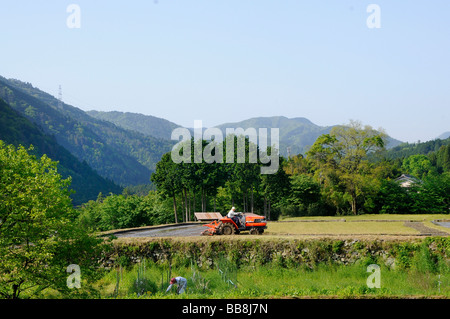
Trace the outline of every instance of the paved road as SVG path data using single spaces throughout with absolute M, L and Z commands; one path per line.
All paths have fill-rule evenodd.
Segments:
M 436 222 L 436 224 L 437 224 L 444 227 L 450 228 L 450 222 Z
M 189 236 L 200 236 L 202 231 L 207 228 L 197 224 L 195 225 L 190 224 L 190 225 L 171 226 L 158 228 L 154 228 L 148 229 L 131 231 L 123 232 L 116 233 L 115 236 L 119 238 L 122 237 L 163 237 L 184 236 L 182 237 Z
M 410 227 L 419 231 L 421 235 L 438 236 L 447 236 L 450 235 L 446 232 L 441 231 L 436 229 L 425 226 L 422 222 L 404 222 L 404 225 L 408 227 Z

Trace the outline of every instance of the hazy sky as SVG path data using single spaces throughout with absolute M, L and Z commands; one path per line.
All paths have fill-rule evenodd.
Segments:
M 450 129 L 450 0 L 415 1 L 407 0 L 354 0 L 136 0 L 126 1 L 0 0 L 0 75 L 25 81 L 58 97 L 58 86 L 62 85 L 63 101 L 85 110 L 113 110 L 134 112 L 161 117 L 181 125 L 192 127 L 195 120 L 202 120 L 205 127 L 261 116 L 305 117 L 322 126 L 348 123 L 351 118 L 377 128 L 382 127 L 394 138 L 410 142 L 430 140 Z M 79 10 L 72 11 L 74 3 Z

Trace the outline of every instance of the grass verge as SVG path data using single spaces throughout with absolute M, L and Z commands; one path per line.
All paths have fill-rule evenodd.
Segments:
M 169 270 L 168 266 L 157 265 L 152 263 L 147 263 L 146 269 L 141 272 L 140 283 L 138 272 L 139 265 L 129 268 L 112 269 L 98 284 L 98 288 L 102 291 L 103 298 L 193 298 L 197 299 L 210 298 L 330 298 L 450 298 L 449 273 L 429 272 L 418 269 L 412 269 L 408 271 L 393 270 L 386 266 L 382 265 L 379 270 L 380 278 L 380 288 L 369 287 L 367 281 L 370 275 L 367 271 L 368 262 L 361 261 L 352 265 L 332 265 L 322 264 L 313 269 L 307 267 L 281 268 L 274 265 L 267 265 L 254 267 L 249 266 L 237 269 L 235 286 L 227 282 L 227 278 L 217 269 L 200 270 L 195 267 L 176 267 Z M 164 293 L 168 285 L 167 280 L 171 276 L 182 276 L 188 279 L 188 288 L 185 294 L 177 295 L 174 288 L 168 293 Z

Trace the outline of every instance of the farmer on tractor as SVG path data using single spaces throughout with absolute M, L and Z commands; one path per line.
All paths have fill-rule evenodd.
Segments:
M 258 214 L 236 212 L 235 206 L 234 208 L 233 206 L 226 216 L 227 217 L 222 217 L 212 221 L 212 222 L 203 226 L 207 227 L 209 228 L 202 232 L 202 235 L 229 235 L 238 234 L 242 231 L 248 231 L 252 235 L 261 235 L 267 227 L 267 223 L 264 216 L 256 215 Z
M 241 225 L 239 218 L 239 215 L 240 217 L 241 213 L 235 212 L 235 207 L 233 206 L 227 215 L 227 217 L 232 219 L 236 224 L 239 228 Z

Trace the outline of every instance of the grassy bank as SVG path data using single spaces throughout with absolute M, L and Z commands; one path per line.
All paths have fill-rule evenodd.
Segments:
M 450 239 L 446 237 L 430 237 L 411 240 L 349 240 L 327 239 L 290 240 L 236 236 L 229 237 L 207 238 L 192 240 L 156 239 L 149 241 L 116 242 L 116 248 L 109 270 L 97 285 L 104 298 L 291 298 L 314 297 L 347 298 L 450 298 Z M 169 278 L 180 275 L 188 279 L 188 293 L 179 296 L 172 293 L 164 294 Z M 378 265 L 381 282 L 379 289 L 367 285 L 368 276 L 367 267 L 374 264 Z
M 438 271 L 432 272 L 417 268 L 411 269 L 407 271 L 393 270 L 382 264 L 380 270 L 380 288 L 370 288 L 367 284 L 367 280 L 370 274 L 367 270 L 368 262 L 362 262 L 351 265 L 343 266 L 322 264 L 313 269 L 305 267 L 281 268 L 275 265 L 253 266 L 240 267 L 230 278 L 234 276 L 237 280 L 232 283 L 217 269 L 200 270 L 195 267 L 171 267 L 159 265 L 146 261 L 145 271 L 142 265 L 111 270 L 98 284 L 104 298 L 255 298 L 298 298 L 311 297 L 320 298 L 324 297 L 333 298 L 450 298 L 449 272 L 441 268 L 442 273 Z M 167 280 L 171 276 L 182 276 L 188 279 L 188 289 L 186 294 L 176 295 L 174 290 L 166 294 Z

